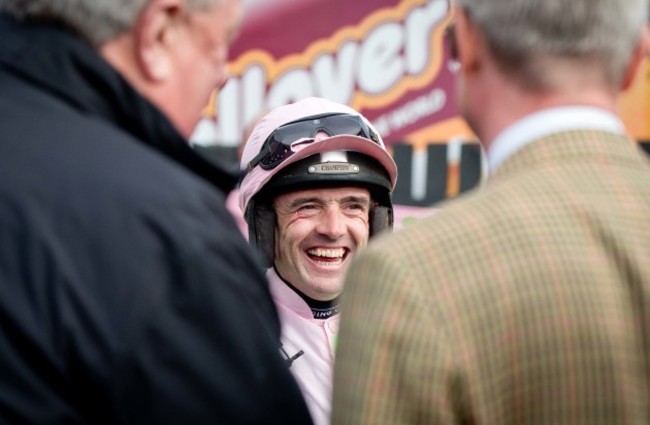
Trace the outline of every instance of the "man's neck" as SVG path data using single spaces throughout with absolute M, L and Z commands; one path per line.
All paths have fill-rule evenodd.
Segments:
M 311 309 L 314 319 L 327 319 L 338 314 L 340 307 L 340 297 L 338 296 L 330 300 L 317 300 L 310 297 L 298 289 L 282 277 L 276 269 L 277 274 L 283 282 L 304 300 Z

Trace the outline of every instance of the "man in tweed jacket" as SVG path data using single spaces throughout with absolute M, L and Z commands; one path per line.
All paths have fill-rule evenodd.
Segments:
M 439 212 L 393 235 L 376 239 L 353 263 L 346 278 L 335 370 L 333 424 L 590 424 L 650 424 L 650 161 L 628 137 L 615 113 L 617 93 L 629 85 L 644 54 L 644 27 L 648 9 L 648 0 L 458 0 L 454 10 L 459 108 L 486 148 L 491 174 L 485 187 L 446 204 Z

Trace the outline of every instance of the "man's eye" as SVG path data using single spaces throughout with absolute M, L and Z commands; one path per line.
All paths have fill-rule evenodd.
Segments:
M 367 205 L 360 203 L 351 203 L 353 204 L 348 204 L 347 208 L 351 210 L 359 210 L 363 211 L 367 210 Z

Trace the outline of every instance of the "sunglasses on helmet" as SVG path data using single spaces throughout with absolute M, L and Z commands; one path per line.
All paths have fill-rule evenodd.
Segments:
M 317 133 L 324 132 L 330 136 L 345 135 L 352 135 L 362 137 L 380 145 L 379 137 L 359 115 L 339 113 L 335 114 L 329 113 L 302 118 L 285 124 L 275 129 L 268 137 L 263 144 L 259 154 L 248 163 L 247 167 L 249 171 L 259 164 L 264 170 L 272 170 L 295 153 L 291 148 L 292 144 L 297 140 L 304 138 L 314 139 Z M 304 143 L 313 143 L 313 139 Z

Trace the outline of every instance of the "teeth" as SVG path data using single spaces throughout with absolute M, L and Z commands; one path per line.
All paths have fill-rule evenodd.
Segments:
M 307 252 L 311 255 L 320 257 L 335 258 L 343 258 L 345 251 L 343 248 L 331 249 L 326 249 L 318 248 L 316 249 L 311 249 Z

